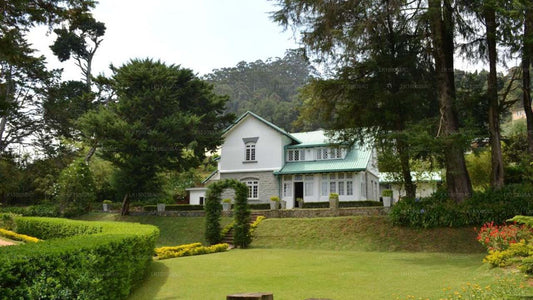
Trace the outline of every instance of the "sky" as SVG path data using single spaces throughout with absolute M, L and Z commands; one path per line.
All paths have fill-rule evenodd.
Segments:
M 283 57 L 287 49 L 293 49 L 299 47 L 291 30 L 286 31 L 270 19 L 269 13 L 277 9 L 271 1 L 261 0 L 100 0 L 93 12 L 95 19 L 105 23 L 107 28 L 104 39 L 93 60 L 93 76 L 102 73 L 109 75 L 109 65 L 120 66 L 134 58 L 148 58 L 159 59 L 169 64 L 174 64 L 191 69 L 200 75 L 208 74 L 214 69 L 234 66 L 241 61 L 265 60 L 271 57 Z M 72 60 L 60 64 L 48 48 L 54 38 L 53 34 L 47 34 L 47 28 L 37 28 L 31 32 L 30 40 L 39 51 L 47 57 L 49 67 L 64 69 L 63 79 L 81 79 L 80 72 Z

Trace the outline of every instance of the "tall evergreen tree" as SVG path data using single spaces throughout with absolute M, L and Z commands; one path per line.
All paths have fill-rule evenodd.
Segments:
M 98 140 L 102 157 L 111 162 L 120 170 L 116 177 L 124 196 L 122 214 L 129 214 L 129 200 L 137 198 L 142 201 L 146 196 L 157 198 L 160 191 L 160 183 L 157 176 L 158 172 L 168 169 L 187 170 L 201 163 L 207 151 L 214 151 L 220 145 L 222 131 L 234 117 L 223 113 L 227 97 L 214 95 L 212 86 L 197 78 L 191 70 L 172 65 L 168 66 L 158 61 L 146 60 L 134 60 L 118 68 L 112 68 L 111 86 L 116 93 L 116 99 L 105 108 L 90 112 L 80 118 L 80 124 L 86 137 Z

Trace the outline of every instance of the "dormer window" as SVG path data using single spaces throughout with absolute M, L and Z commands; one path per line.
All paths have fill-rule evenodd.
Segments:
M 256 145 L 258 138 L 259 137 L 253 137 L 249 138 L 243 138 L 244 146 L 244 162 L 256 162 Z

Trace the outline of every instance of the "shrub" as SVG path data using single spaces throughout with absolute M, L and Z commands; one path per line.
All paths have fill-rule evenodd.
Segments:
M 41 241 L 37 238 L 30 236 L 22 234 L 19 234 L 15 232 L 1 228 L 0 229 L 0 236 L 2 236 L 8 238 L 12 240 L 20 241 L 28 243 L 33 243 Z
M 6 213 L 12 213 L 25 216 L 32 216 L 53 217 L 57 217 L 61 216 L 61 214 L 59 206 L 52 204 L 41 204 L 37 205 L 33 205 L 24 207 L 6 207 L 1 209 L 0 211 Z
M 430 197 L 421 199 L 419 201 L 412 199 L 403 199 L 393 206 L 389 215 L 394 224 L 425 228 L 442 226 L 457 227 L 469 225 L 480 225 L 488 222 L 503 223 L 508 219 L 516 215 L 529 214 L 533 211 L 533 186 L 527 185 L 508 185 L 499 190 L 490 190 L 483 192 L 475 192 L 472 197 L 459 204 L 449 200 L 445 193 L 441 192 L 436 193 Z
M 166 204 L 165 207 L 165 211 L 195 211 L 204 210 L 204 206 L 203 205 L 199 205 L 179 204 Z M 157 205 L 147 205 L 143 206 L 143 211 L 157 211 Z
M 153 251 L 159 232 L 155 226 L 132 223 L 108 222 L 93 222 L 31 217 L 14 217 L 18 233 L 27 233 L 19 230 L 26 230 L 44 235 L 34 235 L 39 238 L 49 237 L 46 241 L 21 245 L 14 247 L 0 247 L 0 295 L 7 299 L 126 299 L 133 286 L 141 281 L 152 259 Z M 62 230 L 59 234 L 38 228 L 49 223 L 48 227 Z M 65 227 L 75 227 L 71 231 Z M 78 235 L 81 228 L 84 234 Z
M 252 204 L 248 204 L 248 207 L 252 210 L 269 210 L 270 208 L 270 204 L 268 203 L 256 203 Z
M 271 196 L 270 199 L 271 201 L 276 202 L 280 202 L 280 198 L 277 196 Z
M 533 235 L 533 229 L 532 229 L 526 225 L 515 225 L 517 224 L 503 225 L 499 226 L 494 224 L 494 222 L 490 222 L 483 225 L 480 229 L 478 233 L 477 239 L 483 246 L 489 250 L 506 250 L 510 245 L 518 242 L 521 240 L 529 240 Z
M 229 247 L 229 245 L 224 243 L 212 245 L 213 246 L 202 246 L 201 243 L 193 243 L 189 244 L 171 247 L 164 247 L 156 248 L 155 251 L 158 260 L 180 257 L 199 255 L 207 254 L 226 251 Z
M 62 214 L 67 217 L 80 215 L 88 212 L 90 208 L 90 203 L 96 201 L 96 194 L 92 174 L 88 166 L 83 159 L 77 159 L 62 171 L 58 180 L 58 198 L 61 208 Z

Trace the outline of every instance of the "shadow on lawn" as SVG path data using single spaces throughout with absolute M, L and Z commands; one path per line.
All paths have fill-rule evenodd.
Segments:
M 157 261 L 153 261 L 150 266 L 147 273 L 146 278 L 142 281 L 140 285 L 135 288 L 130 295 L 129 299 L 155 299 L 159 291 L 168 279 L 172 276 L 171 272 L 167 266 L 162 263 Z M 157 298 L 162 300 L 165 299 L 175 299 L 170 297 L 168 298 Z M 145 288 L 145 286 L 150 286 L 150 288 Z

